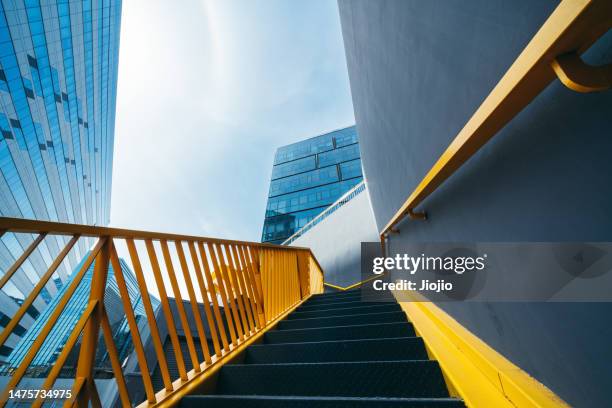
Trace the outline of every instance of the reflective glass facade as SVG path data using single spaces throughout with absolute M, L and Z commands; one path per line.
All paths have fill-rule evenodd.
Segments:
M 95 225 L 108 225 L 109 218 L 120 22 L 122 0 L 0 0 L 0 215 L 4 216 Z M 6 316 L 13 316 L 20 302 L 47 269 L 53 255 L 58 253 L 68 240 L 49 236 L 40 246 L 0 293 L 0 326 Z M 88 240 L 82 239 L 34 304 L 32 312 L 24 316 L 20 324 L 26 330 L 52 300 L 88 248 Z M 27 234 L 5 234 L 0 240 L 0 275 L 6 270 L 32 241 L 33 237 Z M 16 330 L 0 350 L 0 360 L 5 359 L 24 333 Z
M 362 180 L 361 162 L 356 128 L 353 126 L 278 148 L 274 160 L 261 242 L 281 243 L 302 227 Z
M 92 263 L 73 295 L 68 302 L 29 368 L 31 375 L 42 374 L 52 365 L 63 348 L 70 334 L 86 307 L 89 299 L 94 267 Z M 106 311 L 108 315 L 121 361 L 123 361 L 133 349 L 121 298 L 114 271 L 109 263 L 107 286 L 104 301 Z M 39 316 L 11 353 L 5 363 L 2 372 L 8 373 L 18 366 L 56 308 L 62 296 L 69 286 L 65 284 L 46 310 Z M 128 265 L 124 260 L 120 258 L 121 267 L 137 322 L 139 326 L 147 324 L 145 312 L 136 278 Z M 107 358 L 105 351 L 98 352 L 96 366 L 104 366 Z M 154 309 L 159 305 L 159 301 L 151 296 Z M 82 266 L 82 261 L 77 268 Z

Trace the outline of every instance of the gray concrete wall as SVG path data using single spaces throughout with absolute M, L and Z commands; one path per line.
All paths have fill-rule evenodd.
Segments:
M 434 0 L 426 1 L 392 0 L 379 1 L 339 0 L 340 12 L 363 165 L 378 228 L 384 227 L 557 5 L 553 0 L 472 0 L 468 1 Z M 550 86 L 422 205 L 431 218 L 424 222 L 408 220 L 400 224 L 401 235 L 392 237 L 393 243 L 427 241 L 612 241 L 612 92 L 581 94 L 568 90 L 557 81 Z M 478 336 L 576 407 L 608 406 L 612 374 L 611 327 L 612 304 L 472 303 L 445 303 L 440 306 Z M 608 33 L 584 55 L 589 64 L 612 63 L 612 33 Z
M 292 243 L 293 246 L 299 246 L 311 248 L 324 271 L 326 282 L 342 286 L 346 286 L 360 281 L 360 242 L 365 241 L 377 241 L 378 235 L 368 194 L 366 189 L 326 218 Z

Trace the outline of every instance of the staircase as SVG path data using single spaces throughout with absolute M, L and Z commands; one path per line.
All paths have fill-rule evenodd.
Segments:
M 313 296 L 265 335 L 263 343 L 248 347 L 241 361 L 228 364 L 221 368 L 212 394 L 188 396 L 182 399 L 180 407 L 231 407 L 250 408 L 305 407 L 346 408 L 353 407 L 456 408 L 465 407 L 462 401 L 450 398 L 438 363 L 428 359 L 423 341 L 416 336 L 412 325 L 396 302 L 364 302 L 358 290 L 325 294 Z

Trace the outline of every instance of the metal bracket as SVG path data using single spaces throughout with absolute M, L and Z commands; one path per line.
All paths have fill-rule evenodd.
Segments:
M 428 219 L 427 218 L 427 214 L 425 211 L 419 212 L 414 212 L 414 210 L 412 209 L 408 209 L 407 213 L 411 219 L 424 220 Z
M 552 68 L 559 79 L 566 87 L 578 92 L 586 93 L 606 90 L 612 88 L 612 64 L 600 66 L 593 66 L 586 64 L 576 52 L 573 52 L 557 56 L 551 63 Z

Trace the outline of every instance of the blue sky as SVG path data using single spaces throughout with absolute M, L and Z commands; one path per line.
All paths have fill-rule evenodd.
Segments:
M 131 0 L 123 3 L 111 214 L 111 226 L 259 241 L 275 147 L 353 124 L 354 118 L 336 0 L 281 1 L 277 0 L 183 0 L 179 3 L 162 0 Z

